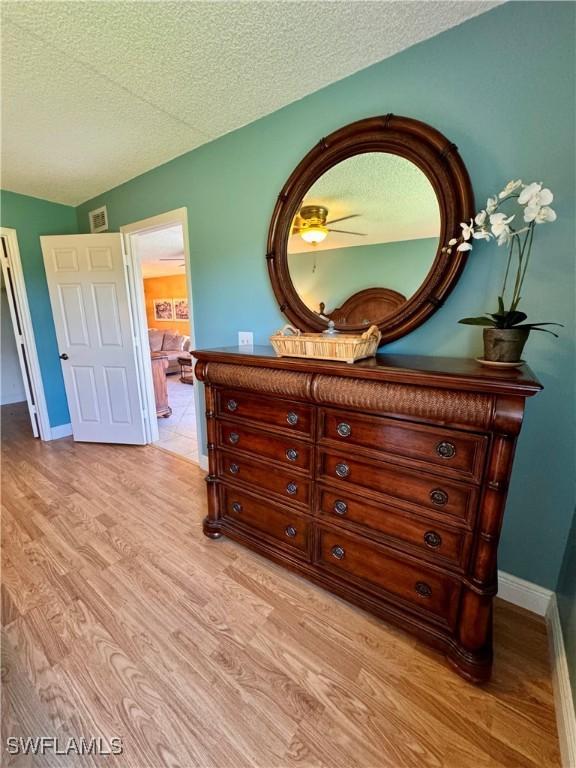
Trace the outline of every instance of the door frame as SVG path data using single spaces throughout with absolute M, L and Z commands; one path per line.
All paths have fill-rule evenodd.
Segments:
M 143 392 L 143 400 L 146 405 L 145 422 L 146 438 L 149 443 L 157 442 L 159 438 L 158 422 L 156 416 L 156 411 L 151 361 L 149 354 L 149 344 L 143 276 L 135 242 L 136 236 L 143 233 L 164 229 L 170 226 L 181 225 L 183 234 L 186 285 L 189 311 L 190 348 L 195 349 L 195 335 L 188 225 L 188 211 L 185 206 L 121 226 L 119 231 L 123 234 L 128 274 L 129 296 L 131 304 L 137 347 L 137 357 Z M 194 375 L 194 395 L 196 407 L 196 434 L 200 436 L 198 389 L 197 381 Z
M 0 227 L 0 237 L 4 242 L 7 249 L 0 251 L 0 261 L 7 293 L 13 330 L 16 342 L 28 407 L 31 417 L 31 425 L 34 436 L 48 442 L 53 439 L 49 418 L 43 383 L 25 283 L 16 229 Z M 22 346 L 26 357 L 28 371 L 22 357 Z M 18 318 L 20 322 L 20 333 L 18 329 Z

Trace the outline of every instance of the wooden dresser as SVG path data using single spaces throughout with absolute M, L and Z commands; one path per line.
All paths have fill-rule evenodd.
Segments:
M 197 377 L 205 383 L 208 452 L 208 513 L 203 530 L 211 539 L 225 535 L 277 561 L 348 600 L 415 633 L 445 651 L 459 673 L 475 683 L 489 679 L 492 660 L 492 602 L 497 589 L 497 549 L 516 440 L 521 427 L 525 399 L 542 389 L 529 370 L 494 372 L 468 360 L 383 355 L 351 365 L 300 359 L 276 358 L 270 348 L 263 347 L 246 354 L 236 348 L 195 351 Z

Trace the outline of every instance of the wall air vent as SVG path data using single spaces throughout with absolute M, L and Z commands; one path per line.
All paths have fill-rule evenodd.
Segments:
M 89 212 L 90 230 L 91 233 L 98 233 L 108 231 L 108 222 L 106 205 L 102 207 Z

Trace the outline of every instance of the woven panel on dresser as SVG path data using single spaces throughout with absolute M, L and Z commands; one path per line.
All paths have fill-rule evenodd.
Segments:
M 277 395 L 284 397 L 309 398 L 312 375 L 304 373 L 270 369 L 265 369 L 248 366 L 241 366 L 210 362 L 208 368 L 207 379 L 213 384 L 238 388 L 248 389 L 261 393 Z
M 323 375 L 317 375 L 314 384 L 314 397 L 319 402 L 374 411 L 394 413 L 444 422 L 454 422 L 487 427 L 490 423 L 492 411 L 492 396 L 478 393 L 457 391 L 379 382 L 366 381 Z

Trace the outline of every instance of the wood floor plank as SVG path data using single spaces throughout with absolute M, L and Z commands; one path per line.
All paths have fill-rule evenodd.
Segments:
M 155 448 L 73 443 L 69 438 L 46 444 L 32 438 L 23 406 L 2 407 L 2 682 L 2 738 L 46 735 L 61 738 L 122 737 L 123 755 L 81 757 L 6 755 L 2 764 L 15 768 L 195 768 L 558 768 L 559 758 L 545 624 L 540 618 L 497 600 L 495 611 L 495 661 L 493 681 L 483 687 L 472 687 L 452 672 L 441 655 L 411 637 L 227 539 L 211 542 L 202 535 L 201 522 L 206 510 L 204 476 L 197 466 Z

